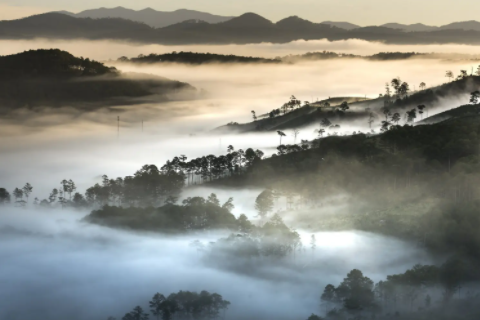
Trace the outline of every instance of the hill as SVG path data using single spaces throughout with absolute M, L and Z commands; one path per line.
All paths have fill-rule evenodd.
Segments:
M 122 7 L 117 7 L 115 8 L 102 8 L 86 10 L 76 14 L 68 12 L 59 12 L 78 18 L 90 18 L 94 19 L 109 18 L 120 18 L 142 23 L 154 28 L 160 28 L 179 23 L 188 20 L 201 20 L 210 23 L 218 23 L 227 21 L 233 18 L 233 17 L 215 15 L 208 13 L 192 10 L 182 9 L 170 12 L 157 11 L 151 8 L 144 8 L 146 9 L 136 11 Z
M 357 29 L 355 28 L 360 28 L 361 26 L 347 22 L 343 22 L 327 21 L 323 21 L 322 24 L 325 24 L 329 25 L 343 29 L 348 30 Z
M 231 55 L 226 55 L 206 53 L 182 52 L 171 52 L 173 53 L 159 54 L 141 55 L 135 58 L 122 57 L 117 60 L 121 62 L 142 63 L 177 63 L 199 65 L 197 64 L 220 63 L 280 63 L 282 60 L 254 57 L 250 57 Z
M 73 39 L 109 39 L 131 41 L 145 43 L 156 43 L 169 45 L 196 44 L 238 44 L 267 42 L 278 43 L 284 43 L 302 39 L 307 40 L 326 39 L 333 41 L 351 39 L 361 39 L 369 41 L 381 41 L 386 43 L 405 44 L 452 43 L 467 44 L 480 44 L 480 31 L 468 25 L 468 30 L 446 28 L 433 31 L 405 32 L 401 30 L 383 27 L 365 27 L 348 30 L 322 23 L 315 23 L 296 17 L 290 17 L 274 23 L 254 13 L 248 13 L 226 21 L 213 24 L 197 19 L 188 20 L 161 28 L 153 28 L 149 25 L 120 18 L 78 18 L 60 13 L 48 13 L 17 20 L 7 21 L 0 21 L 0 39 L 27 39 L 39 37 L 48 38 Z
M 408 25 L 404 24 L 396 23 L 387 23 L 380 26 L 394 29 L 398 29 L 402 30 L 406 32 L 413 32 L 432 31 L 440 29 L 438 28 L 440 27 L 424 25 L 420 23 Z
M 406 112 L 420 105 L 425 105 L 424 113 L 432 112 L 438 108 L 445 108 L 445 101 L 459 101 L 463 99 L 467 102 L 467 96 L 472 92 L 480 89 L 480 76 L 467 76 L 467 77 L 428 89 L 415 92 L 402 97 L 392 96 L 386 101 L 386 96 L 373 99 L 367 99 L 360 97 L 334 97 L 320 101 L 302 105 L 291 100 L 278 108 L 252 122 L 242 124 L 234 122 L 214 129 L 214 131 L 226 132 L 231 131 L 243 133 L 257 131 L 272 131 L 292 129 L 298 129 L 314 124 L 321 125 L 325 131 L 325 135 L 336 133 L 341 126 L 348 125 L 355 121 L 357 124 L 363 122 L 366 126 L 371 112 L 374 116 L 374 125 L 378 126 L 384 118 L 383 109 L 387 104 L 390 114 L 398 113 L 403 120 Z M 452 114 L 441 114 L 437 116 L 428 118 L 428 123 L 437 122 L 462 113 L 464 109 L 460 108 L 452 110 Z M 343 102 L 347 102 L 349 109 L 342 110 L 340 106 Z M 417 114 L 418 120 L 424 115 Z M 425 123 L 427 119 L 423 121 L 418 124 Z
M 194 93 L 195 89 L 187 84 L 163 78 L 144 75 L 136 75 L 122 74 L 114 68 L 107 67 L 101 63 L 87 59 L 75 57 L 67 52 L 56 49 L 49 50 L 33 50 L 13 55 L 0 57 L 0 103 L 3 109 L 10 110 L 17 107 L 54 106 L 61 106 L 65 105 L 89 108 L 94 108 L 111 104 L 128 104 L 133 103 L 132 98 L 137 98 L 136 103 L 141 102 L 141 98 L 155 97 L 156 100 L 167 100 L 168 96 L 176 92 Z

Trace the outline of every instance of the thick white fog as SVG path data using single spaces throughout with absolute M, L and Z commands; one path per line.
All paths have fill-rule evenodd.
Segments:
M 313 252 L 308 246 L 310 234 L 301 232 L 304 249 L 293 257 L 271 263 L 267 260 L 247 269 L 242 269 L 242 260 L 225 262 L 209 259 L 205 253 L 190 245 L 192 241 L 199 240 L 207 246 L 209 241 L 214 241 L 227 234 L 220 232 L 215 233 L 165 237 L 154 234 L 122 231 L 86 224 L 80 220 L 86 213 L 67 210 L 32 210 L 2 208 L 0 219 L 0 283 L 0 297 L 2 304 L 0 319 L 18 320 L 43 319 L 105 319 L 109 316 L 120 317 L 138 304 L 148 310 L 148 302 L 156 291 L 167 294 L 181 290 L 201 291 L 206 290 L 220 293 L 232 303 L 226 319 L 303 319 L 313 312 L 322 313 L 318 297 L 327 283 L 338 284 L 352 268 L 358 268 L 375 281 L 383 280 L 386 275 L 403 272 L 417 263 L 432 263 L 432 258 L 422 250 L 399 240 L 361 232 L 333 232 L 317 233 L 317 247 Z

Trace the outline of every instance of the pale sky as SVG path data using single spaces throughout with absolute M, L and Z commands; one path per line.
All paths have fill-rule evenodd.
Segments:
M 239 15 L 246 12 L 255 12 L 275 22 L 287 16 L 296 15 L 314 22 L 319 22 L 327 20 L 338 21 L 346 21 L 362 25 L 373 25 L 391 22 L 407 23 L 408 24 L 420 22 L 432 25 L 441 25 L 456 21 L 479 20 L 480 1 L 476 0 L 405 0 L 401 1 L 385 0 L 241 0 L 135 0 L 84 0 L 80 1 L 70 0 L 0 0 L 0 20 L 15 19 L 34 14 L 51 11 L 62 10 L 77 12 L 87 9 L 102 7 L 112 7 L 121 6 L 137 10 L 149 7 L 162 11 L 171 11 L 183 8 L 209 12 L 214 14 L 225 15 Z

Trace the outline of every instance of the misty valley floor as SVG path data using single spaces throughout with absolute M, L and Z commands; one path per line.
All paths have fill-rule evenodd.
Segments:
M 227 299 L 234 302 L 228 312 L 230 319 L 262 319 L 266 318 L 285 319 L 305 318 L 312 312 L 319 312 L 318 293 L 328 283 L 340 281 L 350 269 L 359 268 L 374 279 L 379 280 L 389 274 L 402 272 L 416 263 L 431 263 L 433 258 L 423 250 L 405 242 L 386 237 L 360 232 L 333 232 L 317 233 L 318 247 L 314 252 L 306 248 L 293 260 L 289 257 L 279 263 L 266 260 L 258 261 L 255 268 L 242 269 L 243 261 L 234 262 L 238 269 L 230 270 L 232 262 L 207 260 L 204 253 L 191 246 L 192 241 L 198 240 L 206 244 L 218 238 L 222 233 L 203 233 L 186 236 L 167 237 L 153 234 L 119 231 L 78 222 L 85 213 L 68 210 L 56 211 L 10 209 L 2 211 L 0 222 L 1 238 L 0 259 L 5 262 L 0 266 L 0 279 L 3 284 L 0 290 L 0 296 L 5 304 L 0 313 L 0 318 L 19 319 L 41 318 L 46 319 L 58 319 L 67 317 L 71 319 L 106 318 L 111 315 L 118 316 L 127 312 L 126 306 L 140 304 L 147 300 L 156 292 L 175 292 L 179 290 L 207 290 L 221 293 Z M 24 306 L 25 296 L 37 296 L 28 307 Z M 310 234 L 301 232 L 306 243 Z M 278 305 L 275 309 L 264 308 L 271 304 Z

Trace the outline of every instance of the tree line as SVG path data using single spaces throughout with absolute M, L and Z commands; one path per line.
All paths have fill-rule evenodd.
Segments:
M 201 291 L 200 293 L 188 291 L 181 291 L 165 296 L 160 293 L 156 293 L 149 302 L 150 313 L 144 310 L 141 306 L 137 306 L 123 316 L 121 320 L 148 320 L 151 313 L 157 320 L 188 319 L 203 320 L 212 319 L 216 319 L 225 313 L 231 303 L 219 294 L 206 291 Z M 108 320 L 115 320 L 115 317 L 109 317 Z
M 401 313 L 409 315 L 414 313 L 430 311 L 439 305 L 448 306 L 454 297 L 461 298 L 460 291 L 463 285 L 479 280 L 478 272 L 474 271 L 476 267 L 465 260 L 457 258 L 450 258 L 440 266 L 430 265 L 416 265 L 402 274 L 388 275 L 386 280 L 380 281 L 376 284 L 359 270 L 355 269 L 349 272 L 342 282 L 337 286 L 327 284 L 320 296 L 320 306 L 326 315 L 326 319 L 348 319 L 353 316 L 353 319 L 364 319 L 378 317 L 382 315 L 399 317 Z M 466 288 L 465 298 L 474 298 L 474 293 Z M 314 314 L 308 319 L 317 320 L 322 318 Z

